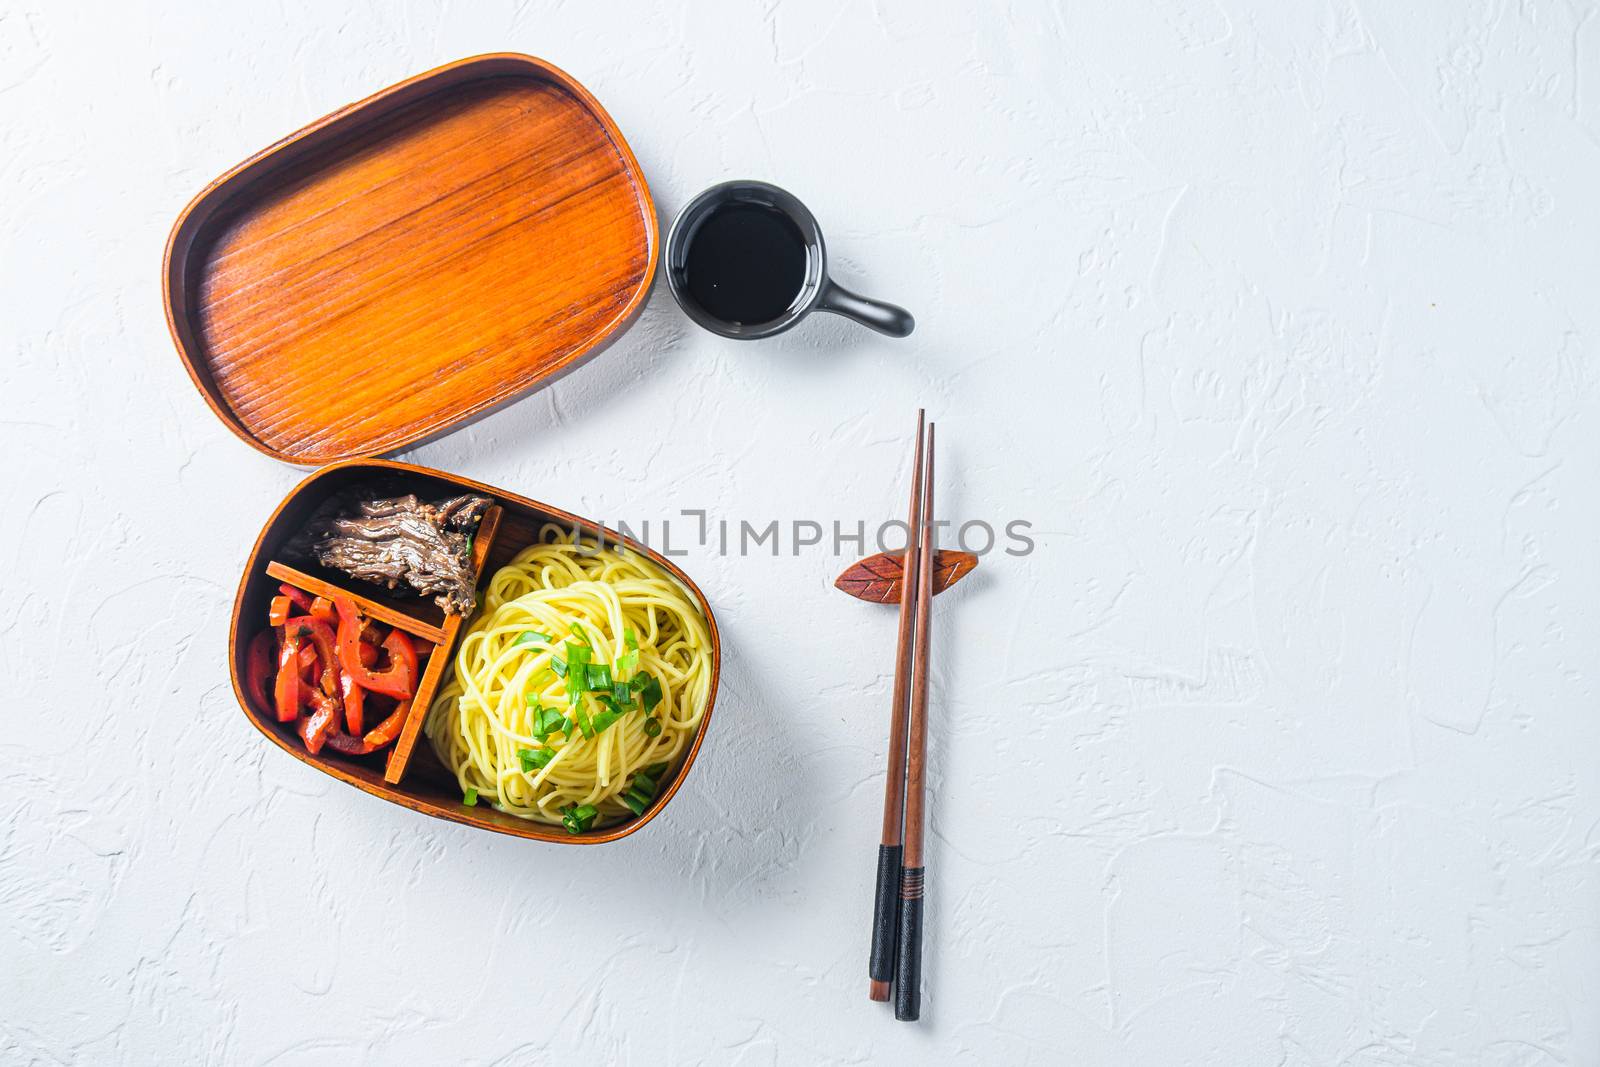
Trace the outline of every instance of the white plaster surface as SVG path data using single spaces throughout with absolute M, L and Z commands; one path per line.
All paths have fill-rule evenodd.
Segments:
M 1600 721 L 1596 706 L 1600 433 L 1600 19 L 1582 2 L 1454 2 L 770 3 L 91 4 L 0 0 L 0 562 L 0 671 L 8 694 L 0 743 L 0 1061 L 8 1064 L 865 1063 L 1248 1065 L 1600 1064 Z M 158 263 L 171 220 L 206 180 L 335 106 L 442 62 L 494 49 L 546 56 L 588 84 L 626 132 L 666 219 L 706 184 L 741 175 L 775 179 L 811 203 L 845 282 L 914 309 L 917 335 L 897 343 L 820 315 L 780 340 L 742 345 L 691 329 L 659 285 L 635 330 L 561 385 L 407 456 L 608 520 L 707 508 L 714 519 L 878 521 L 900 512 L 913 410 L 924 404 L 941 427 L 941 499 L 950 518 L 1033 522 L 1037 552 L 993 557 L 937 607 L 925 1020 L 908 1027 L 865 999 L 866 940 L 894 616 L 831 591 L 838 557 L 725 558 L 693 545 L 682 563 L 714 601 L 726 640 L 725 678 L 709 740 L 684 792 L 645 833 L 602 849 L 537 846 L 429 820 L 363 796 L 268 748 L 236 709 L 223 647 L 239 566 L 262 520 L 303 473 L 255 454 L 218 424 L 185 378 L 162 321 Z

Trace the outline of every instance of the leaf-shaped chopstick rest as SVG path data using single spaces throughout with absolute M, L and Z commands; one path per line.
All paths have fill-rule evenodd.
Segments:
M 883 552 L 858 561 L 839 575 L 834 584 L 840 590 L 861 600 L 874 603 L 895 604 L 900 603 L 903 580 L 903 561 L 901 552 Z M 935 596 L 953 585 L 977 566 L 978 558 L 974 554 L 962 551 L 939 549 L 936 554 L 932 583 Z

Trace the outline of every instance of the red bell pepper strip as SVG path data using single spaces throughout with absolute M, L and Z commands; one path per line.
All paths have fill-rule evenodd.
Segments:
M 302 672 L 309 684 L 317 684 L 318 673 L 315 669 L 319 659 L 314 646 L 306 645 L 301 648 L 300 661 Z M 364 641 L 360 645 L 360 658 L 363 665 L 370 667 L 376 663 L 379 657 L 379 648 Z
M 363 739 L 355 738 L 343 733 L 333 733 L 326 740 L 327 747 L 342 754 L 355 756 L 366 755 L 376 750 L 374 746 L 368 745 Z
M 274 627 L 283 625 L 287 620 L 292 604 L 287 596 L 275 596 L 270 600 L 268 621 L 270 626 Z
M 337 625 L 337 615 L 331 601 L 324 597 L 319 596 L 313 600 L 308 611 L 311 616 L 324 622 L 332 628 Z
M 310 753 L 317 754 L 333 733 L 336 727 L 340 709 L 337 701 L 323 693 L 313 690 L 310 699 L 312 712 L 299 720 L 298 731 Z
M 317 654 L 319 683 L 323 693 L 331 697 L 336 697 L 339 691 L 338 674 L 339 660 L 337 656 L 334 631 L 325 622 L 307 615 L 289 619 L 285 625 L 285 632 L 309 639 Z
M 345 716 L 346 729 L 351 736 L 360 737 L 364 729 L 364 708 L 366 691 L 356 683 L 349 673 L 341 669 L 340 674 L 340 684 Z
M 388 717 L 363 738 L 336 733 L 329 736 L 326 741 L 328 747 L 347 755 L 367 755 L 392 742 L 403 725 L 411 701 L 402 701 Z
M 274 694 L 268 680 L 272 670 L 274 631 L 269 628 L 262 631 L 255 636 L 248 647 L 246 657 L 245 685 L 247 697 L 254 708 L 265 714 L 273 714 Z
M 414 695 L 417 676 L 417 656 L 408 636 L 399 630 L 392 630 L 384 639 L 382 647 L 390 653 L 390 665 L 382 671 L 374 671 L 361 662 L 360 641 L 361 621 L 353 602 L 341 596 L 334 601 L 339 616 L 338 645 L 340 664 L 360 687 L 405 701 Z
M 369 754 L 376 750 L 376 746 L 370 745 L 363 739 L 355 738 L 343 733 L 333 733 L 325 740 L 328 748 L 346 755 L 359 756 Z
M 291 585 L 285 583 L 280 585 L 280 593 L 288 598 L 305 613 L 310 613 L 313 601 L 311 596 L 305 592 Z
M 390 665 L 386 674 L 393 674 L 398 668 L 405 679 L 399 685 L 399 691 L 389 693 L 402 700 L 408 700 L 414 695 L 418 676 L 418 657 L 410 636 L 399 629 L 393 629 L 384 639 L 382 648 L 388 652 Z
M 292 722 L 298 717 L 301 700 L 302 685 L 299 669 L 299 638 L 296 631 L 286 630 L 279 654 L 278 670 L 274 690 L 274 698 L 276 715 L 279 722 Z
M 377 748 L 382 747 L 395 740 L 403 726 L 412 702 L 407 700 L 401 702 L 390 715 L 364 737 L 364 742 Z

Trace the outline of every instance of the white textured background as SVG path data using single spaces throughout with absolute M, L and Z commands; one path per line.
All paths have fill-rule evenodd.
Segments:
M 7 1063 L 569 1063 L 1600 1064 L 1600 718 L 1596 714 L 1600 412 L 1600 22 L 1588 4 L 1483 2 L 879 3 L 507 4 L 92 4 L 0 0 L 0 450 L 5 466 L 0 512 L 0 1059 Z M 600 850 L 537 846 L 434 822 L 362 796 L 267 748 L 234 705 L 223 646 L 239 565 L 261 521 L 301 473 L 256 454 L 224 431 L 187 382 L 163 325 L 158 266 L 170 222 L 206 180 L 332 108 L 438 63 L 492 49 L 543 55 L 586 82 L 629 136 L 667 220 L 700 187 L 739 175 L 787 184 L 823 221 L 842 281 L 914 309 L 917 335 L 896 343 L 819 316 L 778 341 L 740 345 L 688 328 L 661 285 L 635 331 L 557 388 L 408 456 L 608 520 L 707 506 L 716 518 L 882 519 L 901 509 L 914 407 L 940 421 L 946 515 L 1036 523 L 1036 554 L 993 558 L 939 606 L 926 1021 L 911 1028 L 863 997 L 893 617 L 828 589 L 843 560 L 686 558 L 726 633 L 725 681 L 709 741 L 684 793 L 645 833 Z

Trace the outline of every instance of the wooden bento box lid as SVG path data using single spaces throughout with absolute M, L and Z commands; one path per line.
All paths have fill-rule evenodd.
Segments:
M 442 434 L 558 377 L 621 333 L 641 311 L 654 277 L 659 237 L 653 202 L 636 160 L 611 119 L 582 85 L 541 59 L 495 53 L 462 60 L 409 79 L 318 120 L 225 173 L 200 193 L 181 213 L 167 245 L 163 282 L 168 325 L 189 374 L 217 415 L 242 439 L 267 455 L 305 466 L 383 454 Z

